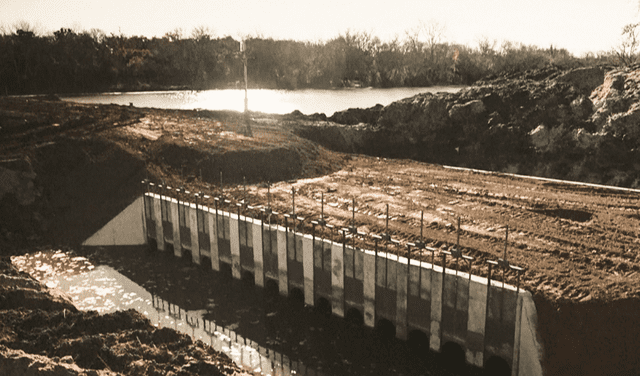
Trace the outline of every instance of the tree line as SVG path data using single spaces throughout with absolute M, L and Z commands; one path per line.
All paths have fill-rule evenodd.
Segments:
M 487 76 L 521 72 L 553 65 L 562 68 L 618 63 L 620 59 L 614 51 L 576 57 L 565 49 L 552 47 L 544 48 L 512 42 L 498 43 L 485 38 L 473 46 L 442 42 L 442 30 L 436 27 L 422 26 L 390 41 L 382 41 L 371 33 L 348 31 L 328 41 L 312 42 L 281 40 L 256 36 L 245 39 L 250 87 L 288 89 L 347 87 L 351 86 L 394 87 L 417 87 L 437 85 L 466 85 Z M 64 27 L 50 35 L 39 35 L 26 27 L 0 33 L 0 94 L 62 93 L 169 89 L 173 88 L 204 89 L 243 87 L 243 57 L 240 52 L 240 43 L 229 36 L 216 38 L 204 28 L 197 28 L 187 37 L 178 30 L 153 38 L 107 34 L 98 30 L 78 32 Z

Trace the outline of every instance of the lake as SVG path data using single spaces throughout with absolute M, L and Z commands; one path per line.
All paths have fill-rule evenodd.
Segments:
M 457 92 L 463 88 L 459 86 L 434 86 L 418 88 L 395 88 L 383 89 L 375 88 L 333 89 L 321 90 L 317 89 L 299 90 L 279 90 L 253 89 L 248 91 L 248 102 L 250 111 L 278 114 L 285 114 L 298 110 L 305 114 L 324 113 L 330 117 L 334 112 L 354 108 L 369 108 L 378 104 L 387 105 L 398 100 L 426 92 Z M 228 89 L 226 90 L 215 90 L 193 91 L 188 90 L 170 91 L 109 93 L 78 95 L 74 96 L 60 96 L 64 100 L 83 103 L 110 104 L 127 105 L 132 104 L 137 107 L 151 107 L 169 109 L 195 109 L 244 111 L 244 90 Z

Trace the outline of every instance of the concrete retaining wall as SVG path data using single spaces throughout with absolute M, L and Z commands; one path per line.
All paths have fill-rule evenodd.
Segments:
M 395 325 L 397 338 L 405 339 L 418 330 L 427 339 L 432 350 L 441 351 L 445 345 L 453 343 L 463 350 L 467 362 L 482 368 L 488 360 L 497 357 L 510 366 L 514 375 L 543 375 L 540 363 L 542 349 L 537 337 L 537 322 L 536 309 L 530 293 L 485 278 L 390 254 L 357 249 L 307 234 L 295 233 L 290 229 L 236 214 L 181 202 L 149 193 L 143 203 L 147 240 L 161 251 L 172 250 L 179 257 L 189 250 L 193 262 L 200 263 L 207 256 L 213 270 L 220 270 L 221 264 L 228 264 L 234 278 L 242 278 L 244 273 L 252 273 L 257 286 L 264 286 L 269 279 L 277 283 L 280 294 L 288 296 L 294 288 L 301 290 L 306 305 L 316 305 L 323 298 L 330 306 L 333 314 L 342 318 L 350 311 L 357 310 L 367 327 L 376 327 L 382 319 Z M 180 240 L 187 234 L 190 241 Z

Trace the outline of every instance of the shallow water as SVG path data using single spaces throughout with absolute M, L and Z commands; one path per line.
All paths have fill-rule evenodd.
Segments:
M 156 326 L 173 328 L 211 345 L 217 350 L 224 352 L 240 366 L 257 375 L 396 375 L 409 374 L 436 375 L 447 374 L 431 352 L 423 350 L 410 349 L 405 342 L 381 337 L 377 332 L 313 310 L 298 301 L 286 298 L 232 279 L 229 273 L 216 273 L 163 254 L 125 250 L 119 254 L 109 254 L 109 265 L 94 265 L 86 258 L 59 251 L 40 252 L 13 258 L 13 262 L 19 269 L 30 273 L 48 286 L 58 288 L 69 295 L 80 310 L 95 310 L 102 313 L 133 308 L 145 315 Z
M 70 296 L 76 306 L 81 310 L 87 311 L 94 310 L 102 314 L 121 310 L 134 309 L 143 314 L 157 327 L 169 327 L 189 335 L 196 340 L 200 340 L 225 353 L 239 365 L 248 371 L 258 375 L 297 374 L 300 366 L 297 362 L 292 363 L 287 360 L 285 366 L 281 355 L 260 346 L 237 335 L 233 330 L 219 326 L 213 321 L 202 319 L 207 310 L 187 311 L 152 294 L 111 267 L 102 265 L 96 267 L 85 257 L 74 256 L 61 251 L 46 251 L 13 258 L 13 263 L 22 271 L 26 271 L 50 288 L 57 288 Z

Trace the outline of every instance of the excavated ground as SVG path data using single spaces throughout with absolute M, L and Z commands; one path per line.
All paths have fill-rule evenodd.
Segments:
M 142 191 L 140 180 L 148 176 L 152 181 L 214 196 L 222 194 L 233 202 L 247 198 L 252 205 L 270 205 L 279 213 L 292 212 L 291 188 L 296 188 L 295 211 L 310 232 L 312 219 L 319 219 L 323 194 L 325 220 L 336 227 L 357 226 L 360 232 L 380 234 L 387 231 L 403 245 L 387 249 L 406 255 L 406 242 L 414 242 L 422 236 L 441 263 L 440 251 L 448 250 L 457 243 L 457 221 L 460 217 L 459 245 L 466 254 L 476 258 L 471 265 L 472 273 L 486 276 L 489 265 L 484 261 L 502 258 L 508 224 L 507 260 L 526 269 L 520 280 L 521 286 L 534 294 L 541 326 L 540 333 L 545 349 L 544 367 L 552 374 L 610 374 L 613 369 L 624 373 L 640 370 L 640 361 L 631 355 L 640 347 L 640 326 L 634 318 L 639 310 L 640 270 L 638 230 L 640 222 L 638 191 L 633 191 L 462 170 L 404 160 L 389 160 L 330 152 L 283 129 L 276 115 L 252 114 L 253 138 L 244 137 L 241 114 L 198 111 L 171 111 L 113 106 L 76 105 L 62 101 L 0 99 L 2 156 L 6 160 L 26 160 L 33 174 L 34 200 L 21 206 L 18 192 L 4 189 L 3 208 L 0 238 L 6 250 L 19 243 L 22 249 L 63 240 L 71 245 L 83 241 Z M 356 236 L 356 244 L 373 250 L 374 244 L 370 236 Z M 414 251 L 411 256 L 431 260 L 431 253 Z M 516 273 L 506 273 L 507 282 L 516 284 Z M 338 233 L 323 230 L 324 236 L 343 239 Z M 13 215 L 21 218 L 22 227 L 7 219 Z M 100 207 L 76 204 L 87 202 L 100 202 Z M 386 223 L 386 204 L 389 208 L 388 230 Z M 355 197 L 355 223 L 351 219 Z M 468 270 L 468 264 L 460 263 L 460 270 Z M 220 192 L 220 172 L 225 186 Z M 270 219 L 283 223 L 282 215 Z M 274 182 L 267 196 L 267 182 Z M 420 212 L 425 211 L 422 229 Z M 447 268 L 456 264 L 449 258 Z M 502 272 L 493 274 L 499 281 Z M 25 217 L 24 210 L 34 215 Z
M 200 341 L 194 342 L 190 336 L 176 332 L 171 328 L 156 328 L 140 313 L 130 310 L 100 315 L 96 312 L 80 312 L 65 296 L 50 290 L 28 275 L 17 270 L 8 258 L 0 257 L 0 375 L 101 375 L 105 376 L 128 375 L 247 375 L 229 357 L 214 350 Z
M 435 248 L 436 262 L 441 263 L 441 251 L 450 249 L 458 243 L 463 252 L 475 258 L 470 267 L 474 274 L 487 275 L 488 261 L 504 257 L 506 230 L 508 225 L 507 258 L 512 264 L 526 268 L 520 280 L 523 287 L 550 300 L 587 301 L 605 301 L 640 297 L 640 263 L 638 234 L 640 199 L 637 191 L 462 170 L 404 160 L 387 160 L 353 155 L 340 171 L 322 177 L 277 183 L 270 187 L 270 200 L 267 187 L 255 185 L 225 189 L 224 196 L 237 202 L 247 197 L 251 204 L 267 206 L 268 201 L 278 213 L 292 213 L 292 187 L 296 189 L 295 210 L 297 215 L 304 218 L 304 231 L 313 232 L 311 221 L 321 217 L 321 200 L 324 196 L 324 216 L 328 223 L 338 228 L 350 227 L 354 218 L 359 231 L 368 234 L 381 234 L 387 231 L 387 203 L 389 207 L 388 230 L 392 237 L 401 241 L 401 246 L 389 245 L 387 250 L 407 256 L 406 242 L 419 241 L 421 233 L 428 246 Z M 358 235 L 355 244 L 368 249 L 375 249 L 373 237 Z M 413 248 L 412 255 L 430 261 L 432 252 Z M 207 191 L 196 182 L 189 184 L 192 192 L 201 189 L 212 195 L 220 194 L 219 190 Z M 324 229 L 321 233 L 341 241 L 341 234 Z M 516 284 L 516 272 L 506 274 L 508 283 Z M 282 214 L 271 218 L 273 222 L 284 223 Z M 246 213 L 260 218 L 259 210 L 250 210 Z M 469 266 L 461 261 L 460 270 L 467 271 Z M 446 267 L 456 267 L 451 257 Z M 503 275 L 499 272 L 493 277 L 500 280 Z M 379 250 L 384 249 L 384 242 L 379 241 Z M 461 225 L 457 232 L 458 217 Z M 209 199 L 205 204 L 214 205 Z M 353 242 L 349 235 L 346 242 Z

